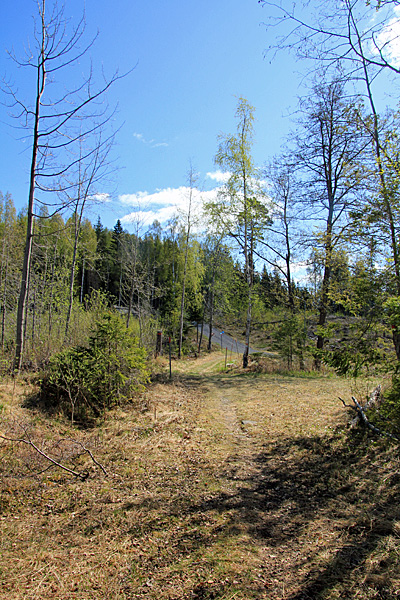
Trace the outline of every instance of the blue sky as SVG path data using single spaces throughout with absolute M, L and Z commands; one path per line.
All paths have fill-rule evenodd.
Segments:
M 67 0 L 66 14 L 77 20 L 85 5 L 88 38 L 99 30 L 99 37 L 91 53 L 95 68 L 103 68 L 110 75 L 116 67 L 123 72 L 135 66 L 131 74 L 116 84 L 109 95 L 110 105 L 118 103 L 117 125 L 121 125 L 114 150 L 119 169 L 114 184 L 98 191 L 112 194 L 112 202 L 103 207 L 93 207 L 89 215 L 93 222 L 99 213 L 104 224 L 111 228 L 119 217 L 123 219 L 139 201 L 142 208 L 159 210 L 160 205 L 149 206 L 149 202 L 177 202 L 185 184 L 190 161 L 199 173 L 202 186 L 210 190 L 217 182 L 206 175 L 215 171 L 213 160 L 217 147 L 217 134 L 235 131 L 234 115 L 238 97 L 243 96 L 256 108 L 254 160 L 261 165 L 277 152 L 289 126 L 288 109 L 295 104 L 299 84 L 294 72 L 298 67 L 287 57 L 281 56 L 272 64 L 264 58 L 264 50 L 269 42 L 263 25 L 264 11 L 256 0 L 184 0 L 116 0 L 112 3 L 104 0 Z M 13 49 L 20 56 L 32 35 L 35 0 L 14 0 L 4 3 L 0 28 L 0 73 L 13 81 L 24 98 L 33 96 L 26 75 L 7 58 L 6 49 Z M 1 108 L 0 127 L 2 158 L 0 165 L 0 191 L 11 193 L 18 209 L 26 205 L 28 189 L 29 153 L 25 148 L 30 144 L 19 139 L 20 133 L 13 128 L 6 109 Z
M 244 97 L 255 107 L 256 135 L 253 156 L 256 164 L 261 166 L 278 153 L 291 125 L 289 115 L 296 106 L 297 97 L 302 91 L 299 70 L 307 71 L 308 66 L 299 64 L 286 54 L 280 54 L 272 61 L 264 58 L 264 51 L 271 42 L 263 24 L 267 17 L 266 10 L 255 0 L 116 0 L 112 2 L 102 0 L 66 0 L 66 14 L 76 21 L 85 7 L 88 39 L 99 30 L 99 37 L 91 52 L 94 67 L 111 75 L 116 68 L 123 72 L 135 67 L 129 75 L 114 86 L 108 98 L 111 105 L 119 103 L 115 124 L 120 128 L 113 153 L 119 168 L 113 183 L 107 183 L 97 192 L 108 195 L 110 201 L 102 205 L 93 206 L 88 215 L 94 223 L 99 213 L 104 225 L 112 228 L 119 217 L 128 230 L 132 230 L 128 215 L 133 211 L 142 210 L 148 225 L 157 216 L 165 220 L 174 212 L 176 206 L 185 202 L 185 188 L 190 161 L 199 173 L 201 187 L 210 192 L 218 183 L 213 160 L 217 147 L 217 134 L 234 132 L 236 124 L 234 115 L 239 96 Z M 32 86 L 26 75 L 7 58 L 6 49 L 12 49 L 21 56 L 32 34 L 35 0 L 14 0 L 4 4 L 0 26 L 0 74 L 14 82 L 23 98 L 32 97 Z M 11 193 L 19 210 L 27 203 L 29 164 L 29 142 L 21 140 L 3 106 L 0 115 L 1 154 L 0 169 L 0 191 Z

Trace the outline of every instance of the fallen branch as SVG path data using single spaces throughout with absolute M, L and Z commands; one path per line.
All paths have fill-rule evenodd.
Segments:
M 44 452 L 32 441 L 24 428 L 23 427 L 26 437 L 16 438 L 8 437 L 0 433 L 0 439 L 11 442 L 18 443 L 22 443 L 31 447 L 40 455 L 52 464 L 58 467 L 76 477 L 84 481 L 89 477 L 89 473 L 87 471 L 79 472 L 69 468 L 56 460 Z M 79 441 L 67 438 L 67 440 L 79 446 L 89 455 L 92 460 L 103 472 L 107 476 L 108 474 L 106 470 L 94 457 L 90 450 L 87 448 Z
M 89 455 L 91 459 L 103 472 L 107 477 L 109 475 L 108 474 L 106 470 L 95 458 L 92 453 L 85 445 L 80 442 L 76 440 L 70 439 L 68 440 L 78 445 Z
M 370 396 L 365 405 L 361 407 L 365 416 L 365 411 L 373 407 L 378 408 L 381 402 L 382 402 L 381 387 L 379 384 L 372 392 Z M 362 415 L 356 406 L 348 405 L 346 407 L 353 409 L 356 413 L 356 415 L 349 425 L 354 428 L 360 421 L 360 420 L 364 421 Z
M 352 399 L 355 405 L 355 406 L 350 405 L 345 403 L 345 402 L 340 396 L 339 398 L 345 407 L 353 410 L 357 412 L 358 418 L 362 420 L 366 427 L 378 435 L 384 437 L 388 437 L 397 441 L 400 441 L 400 439 L 393 435 L 389 433 L 382 431 L 370 422 L 367 417 L 365 413 L 365 408 L 370 407 L 374 404 L 370 403 L 371 398 L 364 407 L 360 404 L 354 396 L 352 396 Z
M 36 451 L 43 457 L 50 462 L 56 466 L 75 476 L 79 478 L 83 481 L 88 478 L 89 474 L 86 472 L 81 473 L 68 468 L 55 460 L 49 456 L 37 447 L 32 440 L 28 439 L 20 438 L 11 438 L 1 435 L 0 434 L 0 438 L 6 441 L 18 443 L 22 443 L 31 446 Z

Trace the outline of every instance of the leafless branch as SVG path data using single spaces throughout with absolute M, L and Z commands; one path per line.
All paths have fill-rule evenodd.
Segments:
M 24 444 L 31 447 L 41 456 L 55 466 L 84 481 L 89 477 L 89 473 L 86 471 L 79 472 L 69 468 L 60 462 L 50 456 L 36 445 L 30 437 L 26 429 L 23 426 L 24 433 L 24 437 L 9 437 L 0 433 L 0 438 L 5 441 Z M 85 453 L 89 455 L 94 464 L 99 467 L 106 476 L 109 476 L 103 465 L 97 461 L 90 450 L 82 443 L 76 440 L 67 437 L 64 441 L 68 441 L 82 448 Z

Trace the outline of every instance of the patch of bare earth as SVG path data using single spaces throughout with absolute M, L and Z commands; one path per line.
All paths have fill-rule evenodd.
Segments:
M 222 355 L 214 354 L 206 358 L 174 364 L 174 377 L 154 384 L 146 396 L 134 405 L 112 411 L 102 426 L 91 432 L 77 431 L 61 420 L 55 421 L 17 405 L 9 406 L 4 388 L 0 431 L 15 435 L 22 422 L 39 447 L 76 469 L 90 474 L 84 481 L 50 466 L 23 443 L 0 442 L 0 597 L 6 599 L 155 599 L 162 600 L 239 599 L 303 600 L 311 598 L 394 598 L 400 595 L 399 554 L 400 550 L 399 465 L 398 448 L 374 442 L 362 435 L 348 439 L 335 428 L 345 420 L 338 396 L 349 398 L 349 382 L 331 376 L 302 378 L 223 371 Z M 107 476 L 72 440 L 87 446 L 107 471 Z

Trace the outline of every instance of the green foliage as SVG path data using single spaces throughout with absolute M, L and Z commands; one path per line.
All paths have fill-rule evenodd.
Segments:
M 357 345 L 343 344 L 332 350 L 321 351 L 319 356 L 327 365 L 335 369 L 336 373 L 343 376 L 350 376 L 354 378 L 358 377 L 364 372 L 369 370 L 372 365 L 376 366 L 381 364 L 382 356 L 378 349 L 372 346 L 367 339 L 360 339 Z
M 300 370 L 304 370 L 305 366 L 306 342 L 306 329 L 303 316 L 293 314 L 283 320 L 275 331 L 273 336 L 274 344 L 274 348 L 278 350 L 279 354 L 287 361 L 288 370 L 293 369 L 293 361 L 295 357 L 298 359 Z
M 349 376 L 355 378 L 367 373 L 392 371 L 395 356 L 387 327 L 381 323 L 373 312 L 366 318 L 361 316 L 355 317 L 341 317 L 330 330 L 329 339 L 325 348 L 321 351 L 315 350 L 315 354 L 319 357 L 322 362 L 335 369 L 338 375 Z
M 106 410 L 119 403 L 130 399 L 134 393 L 142 391 L 149 378 L 145 350 L 138 347 L 137 341 L 118 315 L 106 313 L 97 321 L 90 337 L 89 347 L 79 346 L 65 350 L 53 356 L 41 382 L 41 397 L 48 406 L 61 409 L 72 421 L 77 420 L 82 424 L 87 425 L 103 415 Z
M 379 408 L 373 416 L 373 422 L 383 431 L 394 434 L 398 437 L 400 436 L 400 374 L 395 374 L 392 380 L 392 384 L 389 390 L 384 395 L 384 400 Z
M 400 296 L 390 298 L 384 303 L 383 307 L 389 319 L 390 325 L 396 330 L 400 331 Z

